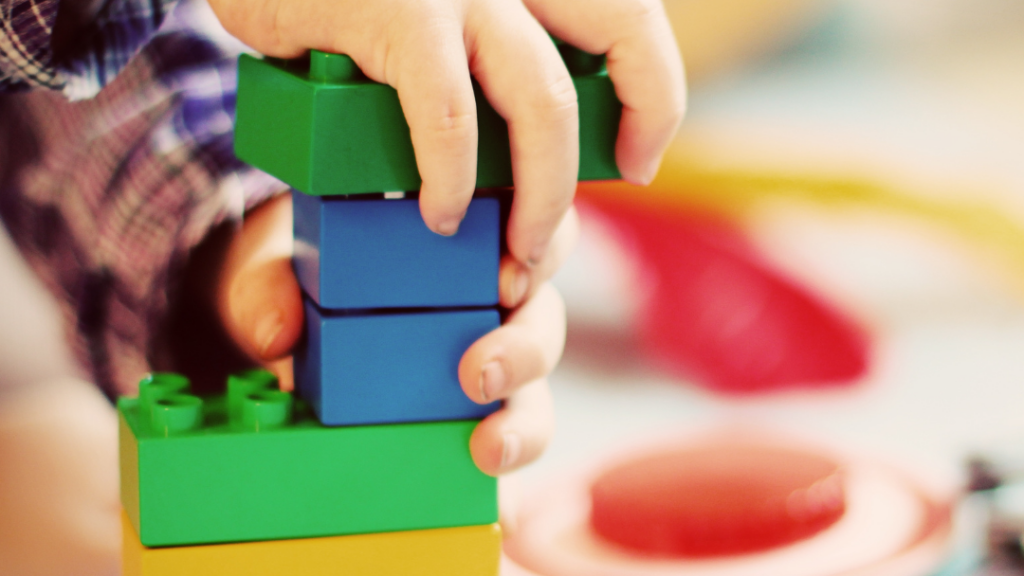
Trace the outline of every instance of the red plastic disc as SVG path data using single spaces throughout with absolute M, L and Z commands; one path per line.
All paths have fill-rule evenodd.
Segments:
M 649 556 L 668 557 L 708 557 L 761 551 L 792 543 L 813 536 L 836 522 L 845 512 L 845 498 L 840 464 L 816 453 L 764 443 L 730 440 L 662 453 L 627 462 L 604 473 L 591 486 L 591 526 L 599 536 L 634 552 Z

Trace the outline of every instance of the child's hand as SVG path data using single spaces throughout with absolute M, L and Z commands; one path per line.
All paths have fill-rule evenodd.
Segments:
M 210 0 L 210 4 L 227 30 L 260 52 L 277 57 L 297 57 L 310 48 L 349 54 L 370 79 L 396 87 L 408 123 L 422 180 L 421 211 L 429 228 L 442 234 L 454 234 L 473 194 L 476 172 L 477 122 L 470 74 L 480 83 L 490 104 L 509 122 L 516 196 L 507 232 L 511 254 L 525 269 L 544 259 L 554 231 L 570 206 L 578 169 L 578 116 L 575 91 L 569 75 L 545 30 L 585 51 L 608 54 L 608 70 L 624 107 L 617 146 L 617 163 L 625 180 L 645 184 L 653 178 L 664 150 L 678 127 L 685 105 L 684 79 L 678 52 L 660 0 Z
M 561 264 L 577 239 L 578 227 L 575 211 L 570 210 L 557 228 L 544 258 L 524 276 L 515 260 L 507 257 L 501 262 L 499 298 L 503 304 L 512 307 L 521 302 L 504 325 L 479 339 L 464 355 L 458 368 L 462 388 L 473 401 L 484 402 L 506 399 L 505 407 L 479 424 L 471 440 L 472 457 L 483 471 L 494 475 L 515 469 L 539 457 L 553 432 L 553 415 L 546 377 L 560 358 L 565 337 L 565 311 L 559 294 L 546 281 Z M 292 245 L 291 198 L 288 194 L 276 197 L 247 215 L 242 228 L 232 240 L 216 287 L 218 312 L 231 337 L 254 359 L 269 366 L 281 378 L 282 388 L 293 389 L 290 353 L 300 336 L 303 324 L 303 307 L 300 289 L 291 266 Z

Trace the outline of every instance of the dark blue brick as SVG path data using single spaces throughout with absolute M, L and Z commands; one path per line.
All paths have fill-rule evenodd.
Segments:
M 500 404 L 478 405 L 465 396 L 458 382 L 457 369 L 463 353 L 477 339 L 500 325 L 497 309 L 381 313 L 373 314 L 331 314 L 306 301 L 306 340 L 295 355 L 296 389 L 314 408 L 324 425 L 354 425 L 468 419 L 481 418 L 495 411 Z
M 320 307 L 327 309 L 493 306 L 498 302 L 498 270 L 500 254 L 500 207 L 497 197 L 474 198 L 457 235 L 442 237 L 430 231 L 421 220 L 417 199 L 396 199 L 320 198 L 294 192 L 295 271 L 304 290 Z

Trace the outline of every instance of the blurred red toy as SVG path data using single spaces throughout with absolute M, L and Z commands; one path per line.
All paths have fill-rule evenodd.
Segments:
M 639 321 L 644 348 L 672 371 L 723 393 L 751 393 L 798 387 L 819 387 L 850 382 L 865 373 L 868 362 L 868 338 L 859 326 L 821 298 L 772 269 L 736 224 L 718 215 L 665 203 L 637 202 L 637 188 L 617 190 L 616 184 L 589 184 L 580 186 L 581 214 L 594 209 L 606 218 L 640 267 L 644 294 Z
M 840 465 L 824 455 L 776 444 L 761 443 L 747 439 L 710 442 L 705 445 L 665 451 L 624 462 L 604 472 L 591 485 L 591 528 L 602 538 L 636 553 L 652 557 L 697 558 L 750 553 L 786 545 L 815 535 L 838 521 L 845 511 L 845 497 Z

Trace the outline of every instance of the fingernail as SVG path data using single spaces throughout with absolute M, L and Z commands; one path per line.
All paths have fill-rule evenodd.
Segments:
M 529 273 L 525 270 L 520 268 L 516 270 L 512 285 L 512 306 L 514 307 L 519 305 L 525 297 L 529 288 Z
M 651 184 L 655 178 L 660 167 L 661 161 L 660 157 L 651 161 L 641 169 L 635 169 L 628 172 L 623 172 L 623 177 L 630 183 L 639 186 L 647 186 Z
M 505 386 L 505 373 L 500 361 L 494 360 L 484 365 L 481 372 L 480 381 L 480 393 L 481 397 L 485 403 L 490 402 L 493 398 L 497 398 Z
M 650 162 L 645 168 L 644 172 L 641 176 L 641 184 L 645 186 L 649 185 L 652 183 L 656 176 L 660 167 L 661 162 L 661 158 L 659 157 Z
M 435 230 L 436 233 L 445 236 L 451 236 L 457 233 L 464 216 L 464 214 L 456 217 L 445 220 L 438 224 Z
M 279 310 L 276 310 L 271 313 L 263 317 L 258 323 L 254 335 L 254 341 L 261 356 L 266 356 L 266 353 L 274 343 L 284 327 L 283 316 Z
M 505 433 L 503 436 L 503 446 L 500 470 L 504 471 L 516 463 L 519 458 L 521 450 L 521 441 L 518 435 L 514 433 Z

